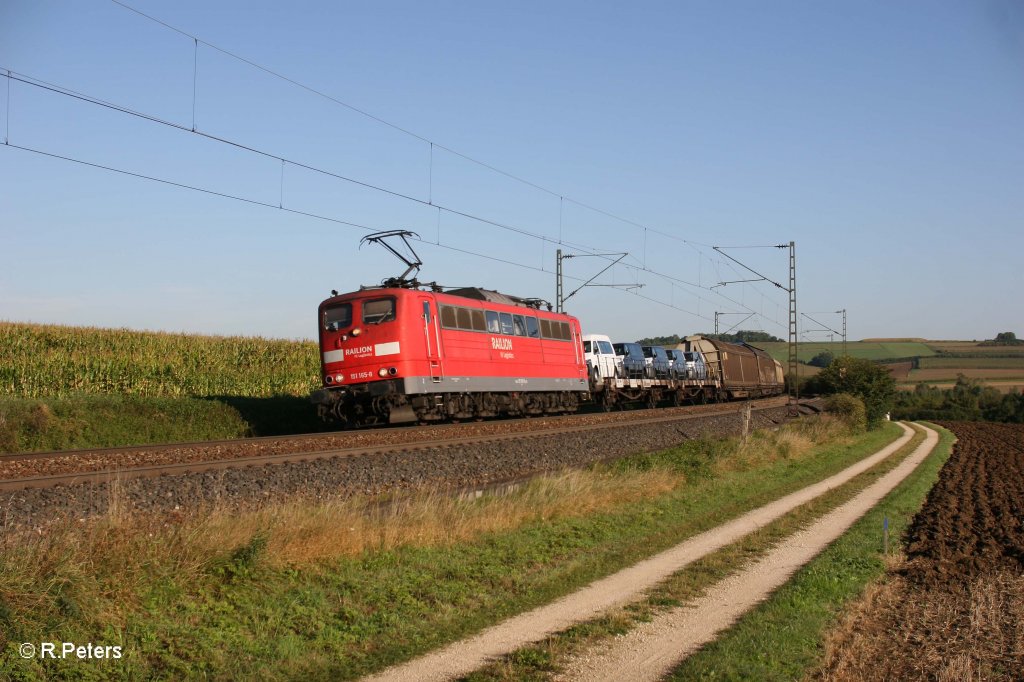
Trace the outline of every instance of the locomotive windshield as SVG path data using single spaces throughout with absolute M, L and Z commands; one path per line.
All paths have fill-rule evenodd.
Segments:
M 349 303 L 344 303 L 324 309 L 324 328 L 329 331 L 334 331 L 351 326 L 352 322 L 352 305 Z
M 364 324 L 378 324 L 395 319 L 395 298 L 390 298 L 377 299 L 364 301 L 362 305 L 362 320 Z

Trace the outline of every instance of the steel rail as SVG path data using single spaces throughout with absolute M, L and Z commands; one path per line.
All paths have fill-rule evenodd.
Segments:
M 412 452 L 435 448 L 447 448 L 473 444 L 521 439 L 531 439 L 551 435 L 560 435 L 621 427 L 634 428 L 653 424 L 677 421 L 689 421 L 706 417 L 735 414 L 735 403 L 722 410 L 675 414 L 632 420 L 627 423 L 619 420 L 595 424 L 579 425 L 522 432 L 476 435 L 465 437 L 394 444 L 379 444 L 349 448 L 340 448 L 292 453 L 283 453 L 131 467 L 72 472 L 52 475 L 20 477 L 0 480 L 0 492 L 9 492 L 32 488 L 48 488 L 81 484 L 111 482 L 171 475 L 194 474 L 259 466 L 307 462 L 313 460 L 371 455 L 381 455 L 396 452 Z M 779 407 L 782 405 L 762 405 L 756 408 L 758 412 Z

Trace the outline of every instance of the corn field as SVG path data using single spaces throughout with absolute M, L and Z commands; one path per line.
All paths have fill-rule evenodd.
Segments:
M 153 332 L 0 322 L 0 396 L 31 397 L 62 397 L 74 394 L 93 393 L 150 396 L 226 396 L 265 397 L 277 395 L 306 396 L 318 386 L 319 366 L 318 348 L 316 342 L 267 339 L 256 337 L 219 337 Z

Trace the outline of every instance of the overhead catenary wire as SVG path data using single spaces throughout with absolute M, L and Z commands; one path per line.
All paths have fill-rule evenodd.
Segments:
M 202 193 L 265 208 L 284 211 L 291 214 L 351 227 L 370 232 L 377 232 L 379 228 L 311 212 L 279 206 L 266 202 L 174 181 L 54 153 L 16 144 L 6 143 L 5 147 L 123 175 L 135 178 Z M 548 273 L 542 268 L 506 259 L 420 238 L 410 238 L 417 242 L 438 247 L 443 249 L 546 274 Z M 709 319 L 696 312 L 629 290 L 625 292 L 656 304 L 705 319 Z M 571 276 L 565 278 L 583 282 L 583 278 Z
M 21 145 L 8 143 L 6 147 L 32 153 L 51 158 L 144 180 L 241 202 L 256 206 L 284 211 L 296 215 L 329 222 L 359 229 L 369 232 L 378 232 L 380 228 L 353 222 L 334 217 L 287 207 L 236 195 L 127 170 Z M 431 242 L 420 238 L 411 238 L 415 241 L 456 252 L 539 272 L 546 272 L 541 268 L 440 243 Z M 568 277 L 577 281 L 584 281 L 578 277 Z
M 183 132 L 192 133 L 203 138 L 281 162 L 281 180 L 278 208 L 283 208 L 283 186 L 284 166 L 289 164 L 296 167 L 422 205 L 435 207 L 439 210 L 552 244 L 556 243 L 555 239 L 519 227 L 496 221 L 450 207 L 426 201 L 417 197 L 314 166 L 223 137 L 198 130 L 192 130 L 187 126 L 74 90 L 70 88 L 18 72 L 10 71 L 9 79 L 87 103 L 105 108 Z M 690 287 L 712 291 L 721 298 L 752 312 L 752 308 L 743 303 L 696 283 L 650 269 L 641 263 L 637 266 L 622 264 L 627 268 L 648 273 Z M 562 243 L 592 255 L 603 257 L 594 248 L 569 242 Z M 182 187 L 204 191 L 208 190 L 181 183 L 169 182 Z M 85 162 L 88 165 L 114 170 L 121 170 Z M 143 174 L 133 173 L 139 177 L 160 180 Z M 682 311 L 695 314 L 685 309 L 669 305 Z M 212 194 L 228 196 L 215 191 L 208 191 Z M 252 203 L 263 204 L 267 203 L 253 200 Z M 52 154 L 55 159 L 61 155 Z M 705 300 L 698 295 L 698 300 Z
M 623 264 L 637 273 L 646 272 L 686 286 L 712 292 L 718 297 L 747 310 L 754 310 L 744 303 L 703 286 L 700 281 L 695 283 L 656 271 L 646 266 L 646 245 L 648 232 L 682 242 L 705 257 L 699 246 L 709 246 L 656 229 L 554 191 L 406 129 L 231 51 L 212 43 L 117 0 L 111 0 L 117 5 L 191 39 L 193 43 L 193 95 L 191 128 L 44 81 L 8 71 L 8 92 L 13 79 L 153 122 L 166 125 L 253 153 L 280 160 L 281 168 L 278 209 L 286 209 L 283 201 L 285 168 L 288 164 L 393 196 L 433 207 L 433 152 L 435 147 L 550 195 L 559 197 L 560 207 L 559 236 L 557 241 L 586 252 L 595 251 L 593 247 L 565 242 L 562 238 L 562 214 L 565 201 L 643 230 L 644 234 L 644 252 L 638 266 Z M 201 131 L 196 124 L 199 43 L 257 69 L 428 144 L 430 148 L 430 175 L 427 200 L 296 161 L 219 136 Z M 555 244 L 555 239 L 527 230 L 445 206 L 438 206 L 438 242 L 440 246 L 440 211 L 446 212 L 539 240 Z M 167 182 L 176 186 L 273 207 L 269 204 L 182 183 Z M 119 172 L 123 170 L 68 158 L 76 161 Z M 136 173 L 137 177 L 160 181 L 164 180 Z M 506 261 L 481 254 L 475 254 L 502 262 Z M 696 293 L 698 304 L 706 299 Z M 542 260 L 541 268 L 531 268 L 545 273 Z M 306 214 L 294 209 L 287 209 L 294 213 Z M 51 153 L 52 158 L 67 158 Z M 7 104 L 9 110 L 11 98 L 9 94 Z M 776 319 L 771 322 L 783 326 Z M 8 133 L 4 142 L 10 142 Z M 349 221 L 337 220 L 345 225 Z M 6 120 L 9 129 L 9 113 Z
M 110 0 L 113 4 L 192 40 L 197 47 L 200 42 L 210 48 L 301 89 L 412 138 L 430 145 L 431 159 L 435 147 L 495 173 L 557 198 L 562 202 L 568 202 L 620 222 L 685 244 L 703 255 L 700 246 L 711 249 L 712 245 L 684 238 L 624 217 L 610 211 L 568 196 L 563 193 L 527 179 L 436 141 L 426 136 L 394 123 L 328 93 L 321 89 L 285 75 L 278 71 L 209 41 L 136 8 L 121 0 Z

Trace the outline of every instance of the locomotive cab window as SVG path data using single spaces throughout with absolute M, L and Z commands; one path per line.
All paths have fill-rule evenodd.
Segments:
M 540 338 L 540 332 L 537 318 L 533 317 L 526 317 L 527 336 L 531 338 Z
M 395 320 L 395 298 L 388 298 L 376 299 L 364 301 L 362 305 L 362 320 L 364 324 L 379 324 L 385 322 Z
M 487 327 L 487 331 L 491 333 L 500 333 L 499 317 L 497 312 L 491 311 L 485 311 Z
M 339 305 L 333 306 L 324 310 L 324 328 L 329 331 L 335 331 L 352 326 L 352 305 L 349 303 L 344 303 Z
M 456 313 L 456 308 L 449 306 L 441 306 L 440 308 L 441 322 L 443 327 L 448 328 L 456 328 L 457 324 Z
M 515 334 L 518 336 L 526 336 L 527 332 L 524 317 L 520 315 L 513 315 Z
M 513 319 L 511 314 L 502 312 L 500 315 L 500 320 L 501 334 L 506 335 L 514 335 L 514 330 Z

